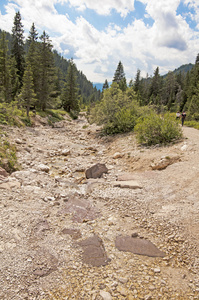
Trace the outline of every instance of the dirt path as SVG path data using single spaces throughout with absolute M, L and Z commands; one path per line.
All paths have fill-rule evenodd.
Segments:
M 132 134 L 114 137 L 99 137 L 96 125 L 88 125 L 85 119 L 83 117 L 75 121 L 67 120 L 59 123 L 55 129 L 39 124 L 33 128 L 5 128 L 10 140 L 18 146 L 18 158 L 23 168 L 0 182 L 1 199 L 0 204 L 0 299 L 37 299 L 41 300 L 48 299 L 97 299 L 199 299 L 199 141 L 199 131 L 189 128 L 183 127 L 185 138 L 182 142 L 169 147 L 149 149 L 138 147 Z M 85 179 L 85 170 L 97 163 L 104 163 L 109 172 L 98 179 Z M 127 251 L 119 250 L 117 246 L 118 237 L 126 239 L 123 247 L 129 247 L 127 240 L 139 244 L 138 251 L 145 251 L 148 255 L 140 255 Z M 155 257 L 154 253 L 164 253 L 164 255 Z M 165 164 L 169 165 L 163 169 L 157 170 Z

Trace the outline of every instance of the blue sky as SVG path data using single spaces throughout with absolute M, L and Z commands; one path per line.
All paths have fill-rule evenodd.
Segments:
M 158 66 L 162 75 L 186 63 L 194 63 L 196 57 L 199 52 L 199 0 L 142 0 L 138 1 L 132 0 L 107 0 L 102 5 L 102 1 L 96 0 L 0 0 L 0 29 L 11 32 L 16 11 L 20 11 L 25 32 L 26 38 L 33 22 L 40 35 L 44 29 L 48 33 L 56 50 L 67 59 L 73 58 L 78 70 L 82 71 L 90 81 L 104 83 L 105 79 L 112 81 L 116 69 L 119 61 L 123 63 L 125 74 L 128 81 L 135 78 L 137 69 L 141 69 L 141 76 L 152 75 L 156 67 Z

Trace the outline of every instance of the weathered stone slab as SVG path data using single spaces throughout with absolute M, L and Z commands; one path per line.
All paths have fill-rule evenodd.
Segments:
M 128 180 L 130 181 L 117 181 L 114 183 L 114 187 L 126 188 L 133 189 L 141 189 L 142 187 L 138 182 L 133 180 Z
M 83 262 L 89 265 L 96 266 L 98 267 L 101 266 L 107 265 L 110 260 L 107 256 L 102 240 L 96 235 L 95 235 L 91 237 L 78 243 L 83 249 L 83 253 L 82 258 Z
M 108 171 L 107 166 L 106 168 L 105 164 L 101 164 L 99 163 L 86 170 L 85 175 L 86 173 L 86 177 L 87 179 L 90 178 L 99 178 L 104 174 L 102 173 L 107 173 Z
M 130 252 L 134 253 L 135 254 L 147 256 L 152 257 L 164 257 L 165 255 L 165 253 L 161 251 L 151 242 L 147 240 L 138 238 L 134 238 L 129 236 L 118 236 L 116 239 L 115 244 L 116 248 L 121 251 Z
M 68 214 L 72 213 L 73 217 L 73 221 L 81 223 L 81 222 L 89 220 L 93 220 L 97 218 L 99 216 L 99 212 L 88 200 L 84 199 L 79 199 L 79 198 L 75 196 L 71 196 L 66 203 L 64 207 L 59 212 L 59 214 Z

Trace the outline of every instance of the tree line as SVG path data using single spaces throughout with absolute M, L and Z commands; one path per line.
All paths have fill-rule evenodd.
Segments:
M 49 35 L 44 31 L 39 37 L 34 22 L 30 29 L 28 39 L 25 41 L 23 27 L 20 12 L 15 13 L 11 36 L 8 32 L 0 31 L 0 103 L 9 103 L 16 101 L 18 106 L 26 107 L 28 116 L 30 108 L 34 107 L 40 110 L 46 110 L 46 108 L 62 108 L 69 112 L 73 111 L 77 114 L 82 106 L 100 99 L 100 93 L 86 77 L 83 73 L 78 71 L 73 59 L 67 60 L 62 57 L 54 50 Z
M 159 66 L 154 71 L 153 76 L 144 78 L 141 78 L 141 71 L 139 68 L 133 81 L 132 78 L 127 86 L 123 65 L 120 61 L 114 74 L 112 84 L 116 82 L 119 89 L 124 92 L 128 89 L 132 88 L 136 94 L 137 100 L 140 106 L 149 106 L 155 108 L 158 113 L 167 111 L 172 112 L 183 111 L 187 111 L 188 117 L 190 119 L 198 121 L 199 119 L 199 53 L 195 59 L 195 64 L 184 65 L 175 72 L 169 72 L 165 76 L 161 76 L 159 72 Z M 106 79 L 104 83 L 102 91 L 110 88 L 107 79 Z

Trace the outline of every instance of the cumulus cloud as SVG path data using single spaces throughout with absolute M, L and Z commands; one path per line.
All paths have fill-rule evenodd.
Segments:
M 122 17 L 126 17 L 126 16 L 129 12 L 134 10 L 134 0 L 128 1 L 130 0 L 107 0 L 102 3 L 101 1 L 96 0 L 62 0 L 62 4 L 64 2 L 69 2 L 71 6 L 73 6 L 80 10 L 84 10 L 87 8 L 94 10 L 99 14 L 102 15 L 109 15 L 113 9 L 117 11 Z
M 197 32 L 192 30 L 181 15 L 177 15 L 176 12 L 181 0 L 139 0 L 145 5 L 145 12 L 142 19 L 131 18 L 128 24 L 121 27 L 114 23 L 108 24 L 104 30 L 99 30 L 86 20 L 86 8 L 94 10 L 99 14 L 106 15 L 116 12 L 125 18 L 128 13 L 134 11 L 134 1 L 124 0 L 107 0 L 102 4 L 97 0 L 14 0 L 6 5 L 6 14 L 0 16 L 0 28 L 11 32 L 15 11 L 20 10 L 26 34 L 28 34 L 33 21 L 38 31 L 46 30 L 52 40 L 55 49 L 68 59 L 73 57 L 78 69 L 83 71 L 89 80 L 96 82 L 104 82 L 105 79 L 112 80 L 115 71 L 118 63 L 121 60 L 124 66 L 124 70 L 126 74 L 127 80 L 134 77 L 138 68 L 142 71 L 142 75 L 148 74 L 152 75 L 155 68 L 159 65 L 161 74 L 174 69 L 184 63 L 194 62 L 199 48 L 199 37 Z M 84 11 L 72 23 L 67 14 L 61 14 L 57 12 L 56 7 L 57 3 L 64 5 L 69 5 L 76 9 Z M 197 8 L 194 1 L 183 0 L 185 5 L 191 5 L 195 8 Z M 149 25 L 144 18 L 153 19 L 153 23 Z

